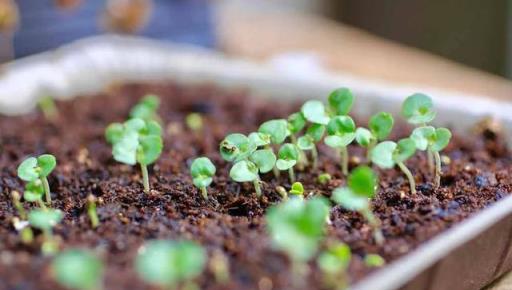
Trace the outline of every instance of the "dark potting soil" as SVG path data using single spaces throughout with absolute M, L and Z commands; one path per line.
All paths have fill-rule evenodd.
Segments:
M 167 84 L 163 85 L 130 85 L 113 88 L 108 92 L 91 98 L 85 97 L 58 103 L 60 114 L 58 122 L 47 122 L 38 111 L 22 117 L 0 117 L 0 289 L 62 289 L 53 281 L 49 267 L 50 259 L 42 256 L 39 250 L 41 237 L 38 231 L 36 242 L 30 246 L 23 245 L 11 222 L 17 214 L 11 202 L 10 193 L 13 189 L 22 192 L 24 184 L 16 175 L 16 167 L 26 156 L 53 153 L 59 164 L 49 178 L 54 206 L 66 213 L 63 221 L 54 231 L 62 239 L 61 248 L 84 247 L 95 250 L 106 263 L 105 288 L 112 290 L 137 289 L 153 289 L 139 279 L 133 269 L 134 259 L 141 244 L 149 239 L 192 239 L 205 246 L 210 254 L 221 251 L 229 261 L 231 278 L 228 284 L 216 283 L 211 271 L 207 269 L 198 281 L 202 289 L 287 289 L 291 279 L 287 257 L 271 249 L 265 228 L 264 213 L 268 207 L 280 201 L 275 185 L 290 186 L 285 173 L 278 180 L 270 174 L 262 176 L 264 197 L 260 201 L 254 196 L 252 184 L 242 184 L 231 181 L 228 176 L 230 165 L 218 155 L 218 143 L 229 133 L 239 132 L 247 134 L 255 130 L 262 121 L 274 118 L 285 118 L 301 104 L 265 100 L 252 97 L 242 90 L 224 91 L 208 85 L 189 87 Z M 359 214 L 346 211 L 337 206 L 331 210 L 332 225 L 328 226 L 328 238 L 345 242 L 352 248 L 353 256 L 349 271 L 351 282 L 359 280 L 373 270 L 364 266 L 362 259 L 366 253 L 378 253 L 388 262 L 406 254 L 423 242 L 512 192 L 511 174 L 512 163 L 502 136 L 491 129 L 479 134 L 454 137 L 443 154 L 450 159 L 443 167 L 442 188 L 434 189 L 424 153 L 417 153 L 407 164 L 414 174 L 418 185 L 418 195 L 410 196 L 406 178 L 398 169 L 379 171 L 380 187 L 373 204 L 374 211 L 381 220 L 386 243 L 379 247 L 373 242 L 371 230 Z M 161 96 L 162 104 L 159 112 L 165 124 L 165 148 L 161 158 L 150 168 L 151 194 L 143 193 L 139 168 L 124 165 L 113 161 L 110 146 L 104 141 L 104 131 L 109 122 L 125 120 L 131 107 L 145 94 L 150 92 Z M 329 148 L 320 145 L 320 167 L 316 172 L 309 169 L 296 173 L 308 194 L 330 196 L 332 189 L 345 184 L 338 162 L 338 156 Z M 206 202 L 191 182 L 188 169 L 193 158 L 204 155 L 210 157 L 217 167 L 217 173 L 209 192 L 211 198 Z M 85 211 L 86 196 L 92 193 L 99 198 L 98 211 L 101 225 L 93 231 Z M 204 129 L 200 134 L 190 131 L 183 121 L 189 112 L 201 112 L 205 118 Z M 320 274 L 313 264 L 304 289 L 321 289 Z M 351 167 L 356 166 L 358 160 L 364 160 L 364 151 L 352 145 L 349 150 L 352 157 Z M 408 135 L 411 128 L 399 123 L 394 129 L 393 139 Z M 327 185 L 316 184 L 317 175 L 324 172 L 331 174 L 334 179 Z

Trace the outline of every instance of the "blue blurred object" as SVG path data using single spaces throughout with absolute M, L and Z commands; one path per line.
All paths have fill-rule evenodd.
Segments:
M 14 37 L 14 46 L 16 58 L 55 48 L 71 41 L 85 37 L 104 33 L 99 21 L 105 5 L 105 0 L 84 0 L 80 6 L 73 10 L 65 10 L 57 9 L 52 0 L 17 0 L 21 16 L 19 28 Z M 148 24 L 137 35 L 183 43 L 189 43 L 212 48 L 215 44 L 212 20 L 211 7 L 207 0 L 154 0 L 154 4 L 152 14 Z

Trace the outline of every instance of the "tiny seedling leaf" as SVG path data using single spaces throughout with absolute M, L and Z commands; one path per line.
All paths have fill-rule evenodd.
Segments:
M 306 120 L 312 123 L 326 125 L 329 123 L 329 118 L 325 110 L 324 104 L 320 101 L 316 100 L 310 100 L 303 104 L 301 111 Z
M 336 116 L 330 120 L 327 126 L 327 131 L 328 135 L 325 139 L 325 143 L 329 146 L 335 148 L 345 147 L 349 145 L 355 139 L 356 133 L 355 134 L 356 129 L 355 124 L 351 117 L 347 116 Z
M 256 132 L 252 132 L 254 133 L 250 133 L 248 137 L 250 141 L 251 142 L 257 147 L 269 145 L 271 142 L 270 135 L 268 135 L 264 133 Z
M 433 109 L 433 104 L 432 100 L 429 96 L 419 93 L 417 93 L 410 96 L 403 102 L 402 107 L 402 114 L 409 123 L 414 124 L 425 124 L 432 121 L 435 117 L 436 113 Z
M 306 122 L 306 120 L 301 112 L 291 114 L 288 118 L 288 130 L 289 130 L 291 134 L 296 134 L 302 130 L 305 126 Z
M 281 147 L 278 153 L 278 159 L 276 163 L 276 167 L 280 170 L 288 170 L 288 169 L 293 167 L 297 163 L 299 156 L 299 151 L 296 145 L 289 143 L 287 143 L 282 146 Z
M 251 142 L 249 138 L 242 134 L 236 133 L 227 136 L 220 144 L 220 151 L 221 155 L 225 160 L 230 162 L 242 160 L 247 158 L 255 151 L 257 146 L 252 142 Z
M 243 160 L 234 164 L 230 171 L 230 177 L 237 182 L 248 182 L 256 180 L 259 178 L 258 171 L 258 167 L 253 162 L 245 160 Z
M 303 183 L 298 182 L 294 182 L 296 183 L 293 183 L 291 189 L 289 193 L 293 195 L 300 196 L 304 195 L 304 188 L 302 184 Z
M 208 187 L 211 183 L 213 181 L 212 177 L 216 174 L 216 168 L 209 158 L 205 157 L 201 157 L 194 160 L 191 165 L 191 175 L 193 179 L 193 182 L 196 187 L 201 188 Z
M 377 185 L 377 177 L 373 171 L 373 170 L 366 166 L 359 166 L 351 172 L 348 178 L 348 187 L 355 193 L 359 195 L 364 196 L 368 198 L 372 198 L 375 194 L 376 189 Z
M 355 138 L 357 143 L 361 146 L 363 147 L 367 147 L 373 142 L 371 141 L 375 139 L 374 136 L 368 129 L 364 128 L 361 127 L 356 130 L 356 134 Z
M 85 250 L 72 249 L 61 253 L 56 256 L 51 265 L 51 267 L 57 281 L 62 285 L 69 288 L 76 289 L 85 290 L 100 289 L 103 272 L 103 264 L 95 255 Z
M 394 120 L 392 115 L 383 111 L 372 116 L 369 121 L 368 125 L 370 130 L 378 141 L 383 140 L 387 138 L 391 132 L 394 124 Z
M 50 230 L 62 220 L 63 216 L 62 212 L 60 210 L 52 209 L 42 210 L 44 209 L 35 209 L 28 213 L 28 218 L 30 225 L 41 230 Z
M 271 149 L 261 149 L 256 151 L 250 156 L 250 160 L 256 165 L 261 173 L 266 173 L 272 170 L 274 167 L 277 159 L 275 155 Z
M 330 110 L 336 115 L 347 115 L 350 111 L 353 105 L 354 97 L 351 91 L 347 88 L 340 88 L 330 93 L 328 98 L 328 102 Z
M 263 133 L 269 135 L 272 143 L 275 144 L 282 144 L 288 135 L 288 123 L 286 120 L 282 119 L 275 119 L 277 120 L 272 120 L 264 122 L 259 128 L 258 132 Z

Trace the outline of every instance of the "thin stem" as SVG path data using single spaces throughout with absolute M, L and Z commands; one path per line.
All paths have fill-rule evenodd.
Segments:
M 51 205 L 51 201 L 52 202 L 50 189 L 48 181 L 46 177 L 41 177 L 40 179 L 43 185 L 45 193 L 46 203 L 50 205 Z
M 99 225 L 99 219 L 97 214 L 96 205 L 95 201 L 96 201 L 95 197 L 93 195 L 89 195 L 87 199 L 87 210 L 89 218 L 91 222 L 91 226 L 96 229 Z
M 40 197 L 37 201 L 37 203 L 41 209 L 46 210 L 47 210 L 47 208 L 45 204 L 41 198 Z
M 433 152 L 435 159 L 435 186 L 437 189 L 440 185 L 440 181 L 442 173 L 441 164 L 441 159 L 439 153 L 439 152 L 435 151 L 437 152 Z
M 428 149 L 427 150 L 427 155 L 429 170 L 431 173 L 435 173 L 434 159 L 432 151 L 431 152 L 430 148 Z
M 146 193 L 150 191 L 150 188 L 149 179 L 147 167 L 146 165 L 141 163 L 140 166 L 142 174 L 143 180 L 144 191 L 146 192 Z
M 370 142 L 367 149 L 366 155 L 367 163 L 370 164 L 372 163 L 371 156 L 372 151 L 376 144 L 376 142 L 374 141 L 370 141 Z
M 416 186 L 414 178 L 412 174 L 408 168 L 407 168 L 403 162 L 398 162 L 397 164 L 402 171 L 407 177 L 409 181 L 411 193 L 414 194 L 412 195 L 416 194 Z
M 275 178 L 279 178 L 280 177 L 280 173 L 279 169 L 275 166 L 273 168 L 273 173 L 275 177 Z
M 295 175 L 293 167 L 291 167 L 288 169 L 290 181 L 291 185 L 292 184 L 296 181 Z
M 362 211 L 363 216 L 366 218 L 370 226 L 372 227 L 373 231 L 373 235 L 375 240 L 378 245 L 382 245 L 384 243 L 385 239 L 382 233 L 381 228 L 381 223 L 379 219 L 372 213 L 371 208 Z
M 341 149 L 340 147 L 341 161 L 342 169 L 342 173 L 346 176 L 347 176 L 349 172 L 348 171 L 348 151 L 346 147 L 342 147 Z
M 316 146 L 317 145 L 313 145 L 312 149 L 311 150 L 313 162 L 313 169 L 316 170 L 318 166 L 318 152 Z
M 253 182 L 255 189 L 257 197 L 260 198 L 262 195 L 261 187 L 260 185 L 260 181 L 259 176 L 258 178 L 253 181 Z
M 208 200 L 208 195 L 207 188 L 205 187 L 201 187 L 201 191 L 202 197 L 206 200 Z

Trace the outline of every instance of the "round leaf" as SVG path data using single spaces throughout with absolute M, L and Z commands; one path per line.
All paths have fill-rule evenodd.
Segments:
M 40 169 L 39 173 L 39 177 L 47 177 L 53 170 L 56 166 L 56 158 L 52 155 L 48 154 L 44 154 L 37 157 L 37 161 L 39 169 Z
M 373 170 L 366 166 L 359 166 L 351 172 L 348 178 L 348 186 L 354 194 L 360 195 L 368 198 L 372 198 L 375 194 L 376 189 L 377 185 L 377 177 Z
M 149 135 L 151 136 L 141 137 L 139 141 L 140 142 L 137 151 L 137 162 L 144 165 L 148 165 L 154 163 L 158 159 L 162 152 L 163 148 L 163 142 L 161 137 L 156 135 Z
M 304 136 L 299 137 L 297 141 L 297 146 L 302 150 L 312 150 L 315 146 L 314 141 L 312 137 L 308 135 L 304 135 Z
M 270 171 L 274 168 L 276 161 L 276 157 L 272 150 L 268 149 L 261 149 L 256 151 L 250 156 L 250 160 L 258 167 L 260 172 L 262 173 L 266 173 Z
M 314 142 L 319 142 L 323 137 L 325 133 L 326 129 L 327 128 L 323 125 L 319 124 L 311 124 L 313 125 L 309 126 L 305 134 L 312 137 Z
M 37 179 L 37 180 L 29 182 L 26 186 L 23 195 L 24 199 L 29 202 L 36 202 L 42 199 L 42 197 L 44 193 L 44 188 L 40 179 Z
M 356 133 L 355 138 L 358 144 L 363 147 L 368 147 L 371 143 L 374 138 L 373 134 L 367 129 L 365 128 L 358 128 L 356 131 Z
M 298 182 L 294 182 L 296 183 L 293 183 L 290 192 L 290 194 L 301 196 L 304 194 L 304 189 L 302 183 Z
M 433 109 L 433 104 L 432 100 L 429 96 L 419 93 L 417 93 L 410 96 L 406 99 L 402 105 L 402 114 L 407 121 L 412 124 L 424 124 L 432 121 L 435 117 L 436 113 Z
M 431 145 L 431 150 L 438 152 L 444 149 L 449 143 L 452 136 L 451 132 L 448 129 L 444 128 L 437 128 L 435 134 L 435 139 L 434 141 Z
M 415 143 L 412 139 L 408 138 L 406 138 L 399 141 L 398 140 L 397 146 L 394 153 L 394 160 L 397 162 L 403 162 L 410 158 L 416 151 L 416 147 Z
M 306 121 L 306 120 L 301 112 L 291 114 L 288 118 L 288 127 L 289 131 L 293 134 L 295 134 L 299 132 L 305 127 Z
M 431 143 L 435 140 L 436 131 L 434 127 L 430 126 L 423 126 L 425 127 L 421 127 L 414 129 L 410 137 L 415 143 L 418 150 L 422 150 L 422 151 L 426 150 Z
M 288 135 L 288 123 L 286 120 L 282 119 L 278 119 L 276 120 L 272 120 L 264 122 L 259 128 L 258 132 L 263 133 L 269 135 L 273 144 L 281 144 L 285 140 Z
M 268 135 L 264 133 L 256 132 L 252 132 L 254 133 L 250 133 L 248 137 L 250 141 L 251 142 L 257 147 L 269 145 L 271 142 L 270 135 Z
M 369 128 L 373 134 L 379 141 L 387 138 L 391 132 L 394 124 L 394 120 L 392 115 L 383 111 L 372 116 L 369 121 Z
M 256 165 L 252 162 L 244 160 L 243 160 L 234 164 L 230 171 L 230 176 L 234 181 L 241 182 L 248 182 L 256 180 L 259 178 L 258 173 L 258 169 Z
M 126 131 L 123 136 L 118 142 L 114 144 L 112 152 L 113 156 L 116 161 L 130 165 L 135 165 L 137 161 L 137 151 L 139 144 L 139 137 L 137 132 L 133 131 Z
M 342 136 L 335 136 L 337 135 L 331 136 L 327 136 L 324 141 L 326 145 L 327 145 L 333 148 L 340 148 L 348 146 L 355 138 L 355 133 L 349 133 Z
M 276 162 L 276 167 L 280 170 L 287 170 L 293 167 L 297 164 L 297 161 L 295 160 L 290 160 L 278 159 Z
M 371 152 L 371 159 L 373 163 L 382 168 L 392 168 L 395 166 L 394 153 L 398 145 L 394 142 L 390 141 L 385 141 L 376 145 Z
M 192 162 L 191 169 L 191 174 L 193 178 L 194 185 L 199 188 L 203 188 L 209 186 L 213 180 L 212 178 L 216 172 L 216 168 L 209 158 L 205 157 L 201 157 L 196 159 Z
M 124 128 L 123 124 L 119 123 L 111 123 L 107 128 L 105 132 L 105 137 L 108 142 L 108 143 L 113 144 L 117 143 L 122 137 L 124 132 Z
M 69 288 L 86 290 L 93 289 L 99 289 L 101 283 L 103 268 L 103 266 L 100 260 L 92 254 L 87 251 L 74 249 L 59 254 L 53 261 L 51 267 L 57 281 L 62 285 Z
M 18 166 L 17 171 L 18 177 L 25 181 L 33 181 L 38 179 L 39 177 L 39 173 L 37 169 L 38 160 L 34 157 L 30 157 L 26 159 Z
M 351 251 L 349 246 L 343 243 L 337 243 L 336 245 L 329 247 L 329 249 L 321 254 L 318 259 L 318 266 L 325 272 L 332 274 L 338 274 L 343 271 L 347 268 L 351 260 Z
M 46 210 L 38 209 L 31 210 L 28 215 L 28 218 L 30 225 L 41 230 L 49 230 L 51 229 L 62 220 L 63 216 L 62 212 L 59 210 L 50 209 Z
M 347 115 L 350 111 L 353 105 L 354 97 L 351 91 L 347 88 L 339 88 L 331 93 L 328 98 L 329 106 L 332 112 L 336 115 Z
M 280 170 L 286 170 L 293 167 L 297 162 L 299 157 L 299 152 L 298 148 L 294 144 L 288 143 L 287 143 L 282 146 L 281 147 L 278 153 L 278 157 L 279 159 L 277 160 L 276 167 Z
M 367 197 L 356 194 L 348 188 L 336 188 L 333 192 L 331 199 L 335 202 L 340 205 L 344 208 L 351 211 L 363 211 L 369 209 L 369 201 Z
M 221 155 L 225 160 L 230 162 L 235 161 L 241 160 L 246 158 L 256 150 L 256 145 L 249 140 L 250 139 L 243 134 L 235 133 L 229 135 L 221 142 L 220 147 L 220 151 Z
M 347 116 L 336 116 L 330 120 L 327 126 L 327 132 L 329 136 L 326 137 L 325 142 L 328 146 L 337 148 L 346 146 L 350 144 L 354 140 L 356 135 L 355 133 L 356 129 L 355 124 L 351 117 Z
M 324 104 L 320 101 L 316 100 L 310 100 L 305 103 L 302 107 L 301 111 L 306 120 L 307 120 L 312 123 L 318 124 L 327 125 L 329 121 L 329 118 L 326 113 L 325 110 Z

